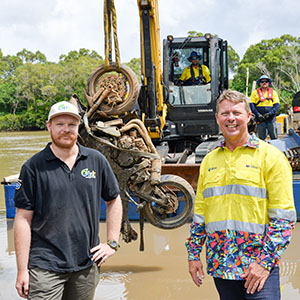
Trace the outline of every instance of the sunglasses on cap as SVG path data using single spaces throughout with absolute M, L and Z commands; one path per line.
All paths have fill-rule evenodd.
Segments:
M 266 80 L 261 80 L 260 83 L 268 83 L 270 81 Z

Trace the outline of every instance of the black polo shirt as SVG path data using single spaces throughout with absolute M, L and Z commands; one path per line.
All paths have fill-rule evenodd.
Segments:
M 20 175 L 21 187 L 15 191 L 15 207 L 34 211 L 31 227 L 32 236 L 29 263 L 29 268 L 37 267 L 54 272 L 71 272 L 81 270 L 92 265 L 90 249 L 99 243 L 99 227 L 100 201 L 101 197 L 106 201 L 111 201 L 119 195 L 119 190 L 116 178 L 106 158 L 98 151 L 88 148 L 79 145 L 79 153 L 72 170 L 63 162 L 52 153 L 49 142 L 46 148 L 29 159 L 22 167 Z

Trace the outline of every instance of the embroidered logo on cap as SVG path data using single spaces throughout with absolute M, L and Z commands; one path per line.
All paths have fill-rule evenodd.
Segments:
M 71 107 L 68 105 L 62 104 L 58 106 L 58 110 L 61 111 L 72 111 L 72 107 Z

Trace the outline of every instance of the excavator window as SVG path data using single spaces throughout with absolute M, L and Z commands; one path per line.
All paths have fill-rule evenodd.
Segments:
M 188 59 L 192 51 L 196 51 L 200 57 L 200 64 L 204 64 L 209 67 L 209 63 L 208 59 L 209 55 L 209 49 L 204 47 L 200 48 L 191 47 L 187 48 L 177 48 L 170 48 L 169 57 L 170 57 L 169 62 L 170 62 L 169 69 L 169 84 L 171 88 L 169 103 L 173 106 L 200 105 L 208 105 L 211 101 L 211 93 L 210 84 L 203 85 L 187 86 L 180 86 L 178 83 L 180 77 L 182 73 L 185 68 L 191 65 L 191 63 Z
M 210 103 L 211 101 L 211 87 L 210 82 L 209 84 L 197 86 L 185 86 L 183 87 L 174 85 L 171 90 L 170 95 L 170 104 L 174 106 L 191 105 L 206 105 Z
M 171 48 L 170 54 L 170 58 L 169 79 L 172 82 L 176 84 L 176 82 L 180 77 L 184 69 L 185 68 L 191 65 L 191 61 L 190 63 L 188 59 L 192 51 L 196 51 L 201 58 L 200 60 L 200 64 L 204 64 L 209 67 L 208 57 L 208 49 L 202 48 L 185 48 L 181 49 Z

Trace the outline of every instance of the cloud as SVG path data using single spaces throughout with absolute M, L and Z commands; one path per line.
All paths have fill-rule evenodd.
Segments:
M 38 50 L 45 54 L 48 60 L 56 62 L 61 54 L 66 54 L 70 51 L 85 48 L 96 51 L 104 57 L 103 10 L 103 0 L 89 0 L 88 2 L 80 0 L 32 0 L 28 1 L 20 0 L 1 0 L 0 21 L 0 47 L 4 55 L 13 55 L 24 48 L 34 52 Z M 242 56 L 250 45 L 257 43 L 264 39 L 279 37 L 284 34 L 299 36 L 297 20 L 298 20 L 298 0 L 287 0 L 283 2 L 278 0 L 266 0 L 262 2 L 257 0 L 248 1 L 242 0 L 196 0 L 192 1 L 172 0 L 159 0 L 159 17 L 161 40 L 169 34 L 176 36 L 186 36 L 188 31 L 194 30 L 199 32 L 217 34 L 224 39 L 228 40 L 229 44 Z M 140 56 L 140 41 L 139 14 L 136 0 L 115 0 L 118 24 L 118 33 L 121 57 L 122 62 L 127 62 L 132 58 Z

